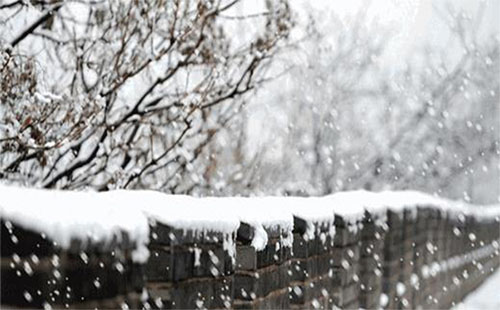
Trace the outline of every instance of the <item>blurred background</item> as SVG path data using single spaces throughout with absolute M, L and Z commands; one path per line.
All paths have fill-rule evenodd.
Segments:
M 111 1 L 103 2 L 81 1 L 2 2 L 0 36 L 0 177 L 5 182 L 47 188 L 111 190 L 116 188 L 151 189 L 170 193 L 202 196 L 275 195 L 323 195 L 354 189 L 378 191 L 412 189 L 479 204 L 500 202 L 500 58 L 500 2 L 495 0 L 433 1 L 429 0 L 341 1 L 272 0 L 202 1 Z
M 415 189 L 477 203 L 494 203 L 499 201 L 500 169 L 498 142 L 500 118 L 498 45 L 500 33 L 500 3 L 496 1 L 463 1 L 313 1 L 293 2 L 298 22 L 294 31 L 295 45 L 282 56 L 282 75 L 266 87 L 252 102 L 255 107 L 248 115 L 249 150 L 261 157 L 259 174 L 263 192 L 280 184 L 279 190 L 292 194 L 325 194 L 337 191 L 362 188 L 372 190 Z

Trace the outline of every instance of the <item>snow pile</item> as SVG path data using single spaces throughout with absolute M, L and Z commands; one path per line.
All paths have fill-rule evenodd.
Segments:
M 219 205 L 226 209 L 226 212 L 236 215 L 240 221 L 244 222 L 254 227 L 255 234 L 253 239 L 252 244 L 257 250 L 263 250 L 267 244 L 268 240 L 267 230 L 280 230 L 289 237 L 283 241 L 285 246 L 292 247 L 293 214 L 283 205 L 283 201 L 277 197 L 255 197 L 251 198 L 233 197 L 227 197 L 225 198 L 197 198 L 202 205 L 206 201 L 212 201 L 214 204 Z
M 12 221 L 21 226 L 45 234 L 60 247 L 69 248 L 72 238 L 84 241 L 89 239 L 94 242 L 108 242 L 121 236 L 121 232 L 126 231 L 136 243 L 136 250 L 133 254 L 135 260 L 140 262 L 146 260 L 148 256 L 146 245 L 149 239 L 149 230 L 148 221 L 139 207 L 129 204 L 118 205 L 113 199 L 113 195 L 103 195 L 86 192 L 52 191 L 29 189 L 0 185 L 0 215 L 2 219 Z
M 182 195 L 168 195 L 153 191 L 132 191 L 118 190 L 93 195 L 104 196 L 113 201 L 115 205 L 119 207 L 126 205 L 131 208 L 135 208 L 141 212 L 142 217 L 148 221 L 149 219 L 183 230 L 192 230 L 198 234 L 203 234 L 209 232 L 219 232 L 224 235 L 223 244 L 224 249 L 234 258 L 235 250 L 234 240 L 232 236 L 236 232 L 241 222 L 234 212 L 227 212 L 228 207 L 218 203 L 213 199 L 204 199 L 202 204 L 198 198 Z
M 282 241 L 284 246 L 292 246 L 293 217 L 299 217 L 307 222 L 306 238 L 314 238 L 316 234 L 315 227 L 319 226 L 328 227 L 332 238 L 335 232 L 334 222 L 335 216 L 340 216 L 356 230 L 366 210 L 381 217 L 383 225 L 387 208 L 399 213 L 406 209 L 416 210 L 416 206 L 434 208 L 455 214 L 467 214 L 479 218 L 499 219 L 500 207 L 479 207 L 451 201 L 416 192 L 389 192 L 375 193 L 363 191 L 344 192 L 324 197 L 257 197 L 197 198 L 179 195 L 168 195 L 151 191 L 127 191 L 121 190 L 102 193 L 86 192 L 50 191 L 15 187 L 0 185 L 0 216 L 22 226 L 45 234 L 60 246 L 68 247 L 72 239 L 90 240 L 97 242 L 108 242 L 120 236 L 125 231 L 136 244 L 134 255 L 136 261 L 144 262 L 148 256 L 147 245 L 149 241 L 149 221 L 154 220 L 177 229 L 190 230 L 196 233 L 219 232 L 224 234 L 224 248 L 233 256 L 235 251 L 234 236 L 242 221 L 254 227 L 255 236 L 251 244 L 258 250 L 264 249 L 268 240 L 267 230 L 280 230 L 286 238 Z
M 500 298 L 498 298 L 498 288 L 500 285 L 500 268 L 495 273 L 485 280 L 485 282 L 469 295 L 459 304 L 452 309 L 456 310 L 495 310 L 500 309 Z

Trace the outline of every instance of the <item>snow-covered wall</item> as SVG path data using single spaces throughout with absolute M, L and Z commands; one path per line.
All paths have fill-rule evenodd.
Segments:
M 1 304 L 26 307 L 143 308 L 330 308 L 334 305 L 341 308 L 439 308 L 448 307 L 459 301 L 499 266 L 500 206 L 473 206 L 441 199 L 416 192 L 347 192 L 325 197 L 296 198 L 288 197 L 216 198 L 196 198 L 184 196 L 172 196 L 146 191 L 117 191 L 104 193 L 47 191 L 0 185 L 1 247 Z

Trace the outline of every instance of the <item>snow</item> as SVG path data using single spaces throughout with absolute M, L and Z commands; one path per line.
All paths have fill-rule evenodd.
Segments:
M 398 282 L 396 286 L 396 291 L 398 296 L 403 296 L 406 291 L 406 287 L 404 283 L 400 282 Z
M 386 307 L 388 305 L 389 301 L 389 296 L 384 293 L 383 292 L 380 296 L 380 304 L 382 307 Z
M 146 245 L 149 237 L 149 231 L 148 220 L 143 215 L 140 209 L 130 204 L 118 205 L 113 202 L 108 195 L 100 195 L 83 192 L 51 191 L 22 188 L 0 185 L 0 216 L 5 220 L 10 220 L 23 227 L 43 233 L 58 245 L 64 248 L 69 247 L 72 239 L 86 240 L 90 239 L 95 242 L 103 242 L 110 241 L 115 237 L 120 237 L 120 231 L 128 232 L 133 238 L 137 245 L 133 255 L 136 261 L 144 261 L 148 258 Z
M 291 212 L 286 210 L 283 205 L 283 201 L 277 197 L 254 197 L 250 199 L 239 197 L 216 198 L 212 197 L 210 198 L 196 198 L 200 205 L 204 205 L 206 201 L 224 209 L 226 213 L 231 214 L 236 217 L 241 221 L 251 225 L 255 230 L 255 235 L 252 244 L 256 249 L 260 250 L 264 249 L 268 241 L 268 236 L 266 230 L 274 230 L 281 229 L 291 237 L 291 233 L 293 229 L 293 216 Z M 291 239 L 286 239 L 284 244 L 291 247 Z
M 483 284 L 469 295 L 459 304 L 452 309 L 456 310 L 495 310 L 500 309 L 500 298 L 498 297 L 499 293 L 500 281 L 500 269 L 497 269 L 495 273 L 490 276 Z
M 195 256 L 194 261 L 194 265 L 195 267 L 199 267 L 201 264 L 200 260 L 201 256 L 202 249 L 196 248 L 193 249 Z
M 317 235 L 315 229 L 318 225 L 329 227 L 329 233 L 332 238 L 335 232 L 334 221 L 335 216 L 340 216 L 356 229 L 366 210 L 376 214 L 384 214 L 387 209 L 402 213 L 405 208 L 416 210 L 415 206 L 430 207 L 458 214 L 468 214 L 478 217 L 499 218 L 500 207 L 477 207 L 443 199 L 417 192 L 386 192 L 376 193 L 363 191 L 343 192 L 323 197 L 252 197 L 198 198 L 180 195 L 169 195 L 152 191 L 131 191 L 119 190 L 101 193 L 86 191 L 75 192 L 42 190 L 0 185 L 0 215 L 7 220 L 47 235 L 52 240 L 62 247 L 69 247 L 71 239 L 90 240 L 97 242 L 108 242 L 115 238 L 119 238 L 122 231 L 126 232 L 136 245 L 133 255 L 134 260 L 142 262 L 148 259 L 149 223 L 153 220 L 183 230 L 191 230 L 198 234 L 209 232 L 221 232 L 224 236 L 223 247 L 234 258 L 235 251 L 234 236 L 242 221 L 255 228 L 255 236 L 251 244 L 258 250 L 263 250 L 268 241 L 267 231 L 280 229 L 285 237 L 281 241 L 283 246 L 292 247 L 293 216 L 306 220 L 307 230 L 304 237 L 313 238 Z

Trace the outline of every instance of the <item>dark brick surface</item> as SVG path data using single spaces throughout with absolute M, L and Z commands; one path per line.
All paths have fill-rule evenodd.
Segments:
M 15 254 L 22 256 L 28 256 L 33 254 L 41 257 L 53 255 L 60 252 L 57 246 L 55 246 L 53 242 L 48 239 L 45 234 L 27 230 L 18 225 L 14 225 L 12 222 L 1 219 L 0 222 L 1 229 L 0 236 L 1 240 L 0 247 L 0 251 L 1 257 L 9 257 Z
M 242 224 L 232 238 L 236 245 L 235 261 L 223 247 L 223 234 L 211 232 L 200 234 L 181 231 L 159 223 L 151 222 L 150 257 L 145 265 L 131 262 L 132 243 L 126 234 L 121 234 L 106 244 L 74 240 L 69 249 L 63 251 L 41 235 L 2 220 L 1 251 L 1 304 L 16 307 L 41 308 L 46 303 L 55 308 L 118 308 L 126 305 L 130 308 L 166 308 L 309 309 L 314 308 L 331 309 L 334 305 L 345 309 L 379 308 L 382 293 L 389 297 L 385 309 L 448 308 L 463 298 L 482 283 L 500 264 L 499 251 L 477 256 L 477 249 L 486 249 L 495 240 L 500 243 L 499 222 L 494 219 L 477 220 L 467 215 L 459 217 L 428 206 L 419 206 L 416 210 L 406 209 L 397 212 L 389 210 L 386 214 L 366 214 L 359 224 L 346 221 L 340 216 L 335 217 L 335 237 L 331 238 L 328 225 L 313 224 L 316 233 L 313 239 L 304 238 L 308 223 L 295 217 L 293 248 L 284 247 L 282 242 L 288 232 L 280 227 L 266 228 L 269 238 L 267 246 L 259 252 L 250 245 L 254 232 L 252 225 Z M 443 270 L 435 269 L 440 263 L 451 258 L 469 260 Z M 380 226 L 380 219 L 386 216 L 388 222 Z M 398 285 L 406 287 L 403 293 L 398 292 Z M 471 241 L 468 234 L 474 234 L 477 240 Z

